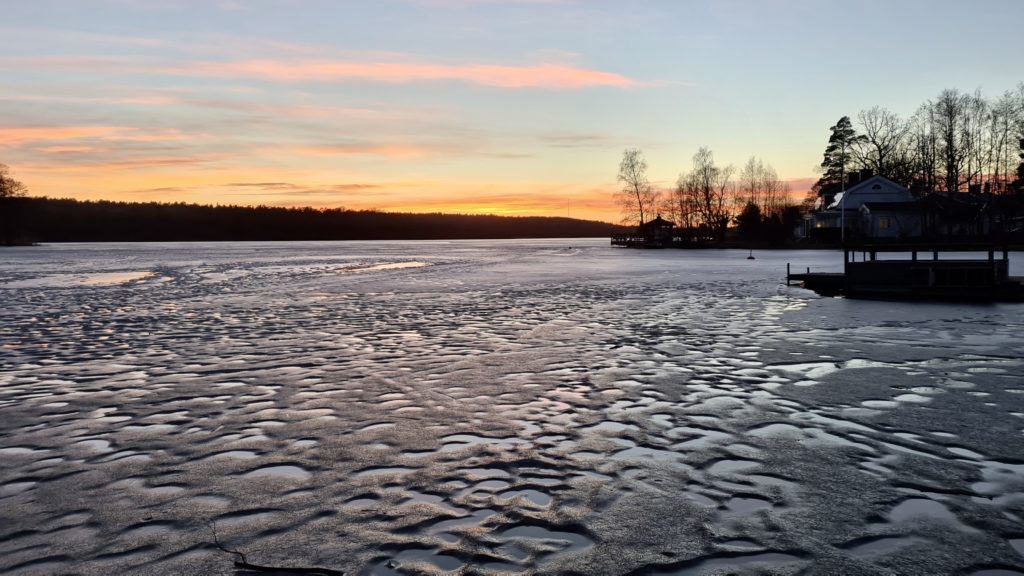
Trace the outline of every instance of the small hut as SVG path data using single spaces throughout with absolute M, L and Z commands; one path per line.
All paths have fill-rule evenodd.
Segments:
M 670 246 L 673 242 L 674 237 L 675 223 L 664 219 L 659 213 L 655 219 L 642 225 L 641 231 L 645 244 L 650 247 L 661 247 Z

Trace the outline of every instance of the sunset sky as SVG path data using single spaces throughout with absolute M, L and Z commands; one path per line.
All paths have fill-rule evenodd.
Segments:
M 642 147 L 656 185 L 670 186 L 700 146 L 710 146 L 718 163 L 742 165 L 752 154 L 773 165 L 797 192 L 808 188 L 835 120 L 878 104 L 905 116 L 946 87 L 997 95 L 1024 80 L 1019 27 L 1024 18 L 1022 0 L 736 0 L 714 1 L 682 0 L 30 0 L 4 2 L 0 34 L 0 159 L 35 195 L 99 199 L 364 208 L 391 210 L 556 215 L 618 221 L 611 197 L 623 148 Z

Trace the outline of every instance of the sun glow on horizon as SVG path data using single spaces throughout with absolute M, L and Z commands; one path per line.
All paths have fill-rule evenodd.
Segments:
M 925 40 L 979 19 L 981 14 L 946 0 L 949 18 L 935 21 L 932 32 L 913 25 L 897 46 L 875 26 L 876 16 L 827 5 L 813 12 L 778 4 L 655 1 L 629 7 L 611 2 L 490 0 L 486 2 L 400 0 L 358 5 L 308 0 L 317 10 L 299 10 L 293 2 L 155 2 L 40 0 L 6 6 L 0 62 L 0 158 L 35 196 L 147 201 L 563 216 L 618 222 L 622 216 L 612 200 L 622 149 L 637 146 L 645 152 L 653 185 L 668 192 L 699 146 L 711 147 L 719 164 L 740 166 L 753 155 L 774 166 L 798 202 L 813 183 L 831 123 L 877 103 L 906 116 L 942 88 L 982 86 L 993 92 L 1016 85 L 1011 35 L 993 30 L 970 46 L 990 64 L 988 73 L 942 54 L 949 49 Z M 834 49 L 833 23 L 839 19 L 864 32 L 863 53 L 839 66 L 822 68 L 817 55 Z M 886 15 L 892 26 L 919 22 L 920 12 L 896 5 Z M 895 63 L 925 57 L 935 64 L 924 74 Z M 1022 5 L 995 0 L 1003 11 L 1024 17 Z

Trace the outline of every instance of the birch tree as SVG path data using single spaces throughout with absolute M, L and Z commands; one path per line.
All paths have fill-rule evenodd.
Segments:
M 708 148 L 702 146 L 693 157 L 693 170 L 687 179 L 687 187 L 691 200 L 702 223 L 715 232 L 719 240 L 723 240 L 731 217 L 728 200 L 732 189 L 731 179 L 734 169 L 731 165 L 724 168 L 718 167 L 715 163 L 712 151 Z
M 635 222 L 641 227 L 646 223 L 658 200 L 659 194 L 650 183 L 647 177 L 647 163 L 643 156 L 642 151 L 638 148 L 627 148 L 623 153 L 623 157 L 620 164 L 617 180 L 622 184 L 622 188 L 616 193 L 615 197 L 620 206 L 625 224 Z

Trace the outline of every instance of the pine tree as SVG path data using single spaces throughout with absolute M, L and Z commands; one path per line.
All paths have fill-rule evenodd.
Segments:
M 837 193 L 843 189 L 843 183 L 851 163 L 853 147 L 862 141 L 863 137 L 857 134 L 848 116 L 842 116 L 834 126 L 830 127 L 831 133 L 821 166 L 822 170 L 822 176 L 813 188 L 816 194 L 825 200 L 825 205 L 829 204 Z

